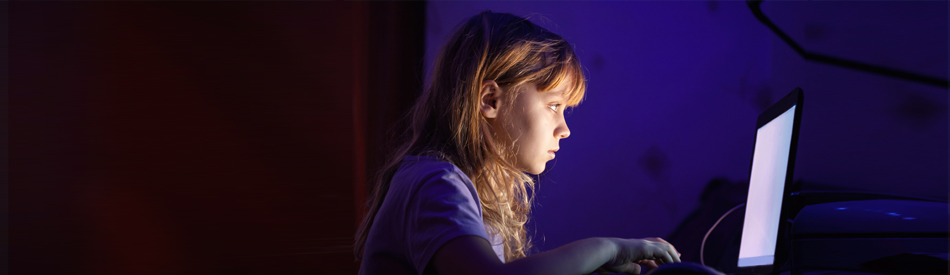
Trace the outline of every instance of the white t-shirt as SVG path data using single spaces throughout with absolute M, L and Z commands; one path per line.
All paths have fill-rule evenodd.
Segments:
M 456 166 L 439 158 L 424 156 L 406 156 L 393 177 L 388 191 L 370 229 L 365 245 L 359 274 L 422 274 L 434 253 L 449 240 L 460 236 L 475 235 L 490 241 L 497 256 L 504 262 L 503 245 L 500 236 L 494 234 L 489 239 L 487 227 L 483 224 L 481 207 L 475 187 L 469 178 Z

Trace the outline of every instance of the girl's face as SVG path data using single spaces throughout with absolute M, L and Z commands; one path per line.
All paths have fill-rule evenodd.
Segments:
M 519 91 L 512 89 L 505 92 L 518 92 L 508 108 L 500 108 L 496 119 L 489 120 L 498 135 L 500 142 L 510 145 L 515 154 L 514 164 L 523 171 L 535 175 L 539 174 L 544 170 L 546 162 L 555 158 L 555 153 L 559 148 L 560 139 L 567 138 L 570 134 L 564 115 L 567 100 L 562 96 L 570 84 L 565 81 L 553 89 L 545 92 L 538 92 L 535 84 L 531 83 L 527 84 Z

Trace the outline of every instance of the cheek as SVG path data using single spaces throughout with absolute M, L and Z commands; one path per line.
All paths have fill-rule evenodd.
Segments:
M 503 116 L 499 116 L 501 119 L 494 121 L 492 124 L 497 144 L 509 149 L 517 150 L 525 145 L 525 139 L 532 134 L 528 131 L 528 124 L 526 124 L 525 116 L 520 112 L 506 112 Z
M 524 132 L 523 136 L 525 149 L 532 149 L 536 152 L 538 148 L 543 148 L 549 140 L 547 138 L 549 135 L 549 130 L 551 124 L 544 114 L 535 113 L 531 115 L 526 115 L 527 120 L 524 121 L 524 126 L 523 128 Z

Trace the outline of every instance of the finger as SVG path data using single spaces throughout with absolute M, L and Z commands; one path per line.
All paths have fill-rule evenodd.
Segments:
M 632 262 L 627 264 L 623 271 L 623 273 L 632 274 L 640 274 L 641 272 L 641 266 L 635 263 Z
M 675 247 L 672 244 L 665 240 L 661 238 L 646 238 L 646 240 L 657 242 L 659 242 L 667 244 L 671 246 L 674 252 L 675 251 L 676 251 Z M 677 255 L 679 256 L 680 255 L 677 251 Z
M 666 250 L 662 251 L 660 251 L 655 257 L 653 260 L 657 262 L 662 265 L 662 264 L 673 263 L 674 261 L 672 257 L 670 252 Z
M 663 264 L 680 262 L 677 254 L 678 254 L 673 246 L 667 243 L 661 244 L 657 243 L 657 248 L 660 249 L 655 255 L 653 260 L 659 262 L 659 264 Z
M 645 265 L 651 268 L 651 269 L 659 267 L 658 266 L 658 265 L 655 261 L 651 260 L 643 260 L 635 262 L 641 265 Z
M 669 246 L 670 247 L 666 248 L 668 253 L 670 253 L 670 257 L 673 261 L 668 263 L 676 263 L 680 262 L 680 253 L 676 251 L 676 247 L 675 247 L 671 244 L 665 241 L 662 242 Z M 662 240 L 664 239 L 659 239 Z

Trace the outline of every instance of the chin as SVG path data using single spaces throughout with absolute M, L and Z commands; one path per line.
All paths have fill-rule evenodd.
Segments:
M 541 169 L 536 168 L 536 167 L 527 168 L 522 168 L 520 169 L 522 172 L 534 175 L 537 175 L 543 172 L 544 168 L 542 165 Z
M 540 168 L 536 168 L 529 171 L 527 173 L 535 175 L 538 175 L 544 171 L 545 166 L 543 164 Z

